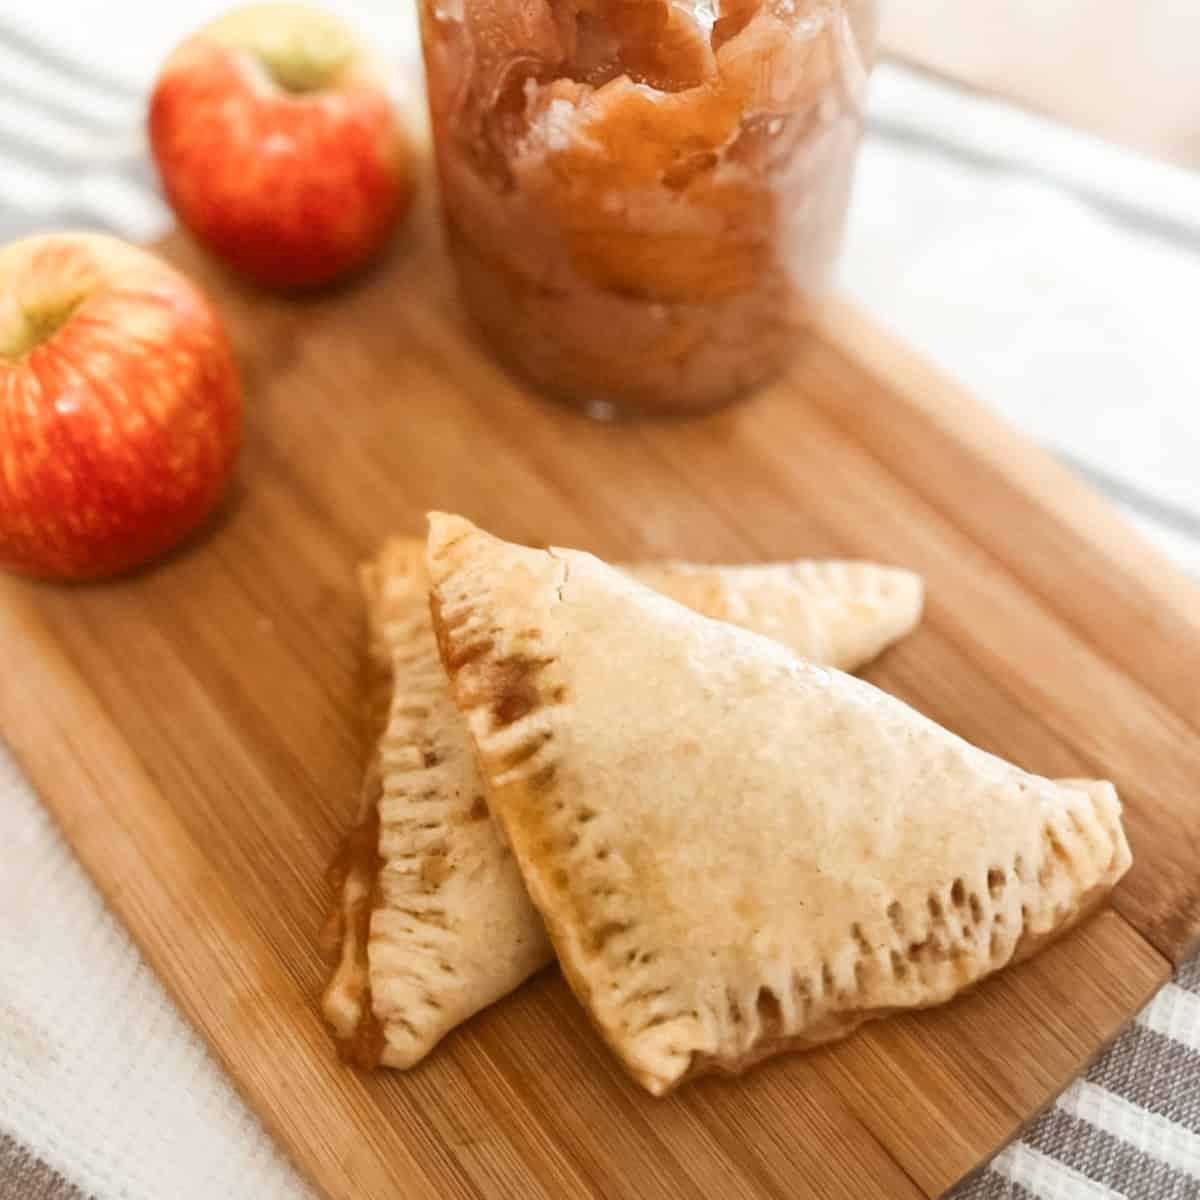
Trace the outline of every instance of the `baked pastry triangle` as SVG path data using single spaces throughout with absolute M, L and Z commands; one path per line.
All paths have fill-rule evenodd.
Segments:
M 394 539 L 361 574 L 368 610 L 369 706 L 373 746 L 356 819 L 335 881 L 338 960 L 323 998 L 324 1011 L 348 1058 L 365 1065 L 412 1066 L 452 1027 L 512 990 L 553 957 L 540 917 L 528 899 L 519 871 L 490 817 L 466 726 L 450 695 L 430 620 L 424 540 Z M 769 633 L 802 654 L 854 669 L 916 626 L 922 605 L 922 581 L 909 571 L 853 562 L 800 562 L 732 568 L 661 564 L 627 568 L 653 586 L 701 611 Z
M 580 551 L 533 551 L 498 541 L 460 518 L 433 515 L 429 546 L 435 627 L 459 707 L 465 713 L 498 818 L 569 983 L 631 1075 L 655 1095 L 708 1068 L 736 1071 L 768 1055 L 837 1038 L 872 1016 L 938 1003 L 1047 941 L 1098 903 L 1130 865 L 1117 796 L 1109 783 L 1053 783 L 975 748 L 864 681 L 805 662 L 766 638 L 698 616 Z

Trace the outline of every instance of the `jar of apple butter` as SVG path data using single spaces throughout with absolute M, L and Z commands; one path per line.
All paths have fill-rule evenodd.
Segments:
M 701 412 L 734 400 L 777 371 L 796 348 L 814 302 L 828 284 L 840 240 L 863 117 L 864 90 L 876 40 L 877 0 L 420 0 L 423 47 L 446 230 L 466 304 L 498 356 L 541 388 L 597 415 Z

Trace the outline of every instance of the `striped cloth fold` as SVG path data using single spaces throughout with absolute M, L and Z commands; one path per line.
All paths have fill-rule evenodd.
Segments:
M 1200 577 L 1200 361 L 1191 346 L 1200 282 L 1200 179 L 1120 152 L 1031 116 L 895 68 L 884 68 L 876 85 L 842 278 L 851 295 L 1079 471 L 1182 566 Z M 0 877 L 0 1200 L 162 1200 L 294 1200 L 311 1196 L 175 1010 L 84 876 L 4 749 L 0 745 L 0 842 L 10 853 Z M 156 188 L 141 129 L 147 70 L 111 74 L 95 67 L 141 26 L 170 39 L 145 51 L 141 63 L 153 62 L 177 35 L 221 5 L 200 0 L 169 6 L 79 0 L 105 17 L 87 25 L 97 52 L 68 54 L 58 46 L 83 47 L 75 6 L 40 6 L 38 33 L 0 4 L 0 241 L 51 228 L 89 226 L 144 242 L 165 233 L 171 220 Z M 953 1193 L 955 1200 L 1200 1200 L 1200 959 L 1163 989 L 1124 1036 L 1015 1143 Z M 412 68 L 416 34 L 395 0 L 334 2 Z

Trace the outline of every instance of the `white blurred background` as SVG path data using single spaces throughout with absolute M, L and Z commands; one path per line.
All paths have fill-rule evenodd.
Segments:
M 885 46 L 888 54 L 992 94 L 1017 100 L 1041 112 L 1164 159 L 1200 168 L 1200 75 L 1196 52 L 1200 41 L 1200 7 L 1188 0 L 972 0 L 883 0 Z M 0 20 L 14 32 L 25 29 L 72 61 L 86 63 L 99 74 L 138 88 L 182 34 L 228 6 L 218 0 L 50 0 L 40 5 L 4 0 L 0 4 Z M 355 22 L 385 54 L 401 55 L 412 46 L 413 6 L 406 0 L 326 0 L 325 6 Z M 0 80 L 24 74 L 23 65 L 0 50 Z

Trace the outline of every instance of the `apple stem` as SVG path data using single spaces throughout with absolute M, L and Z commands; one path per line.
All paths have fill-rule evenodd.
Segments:
M 5 327 L 0 327 L 0 356 L 17 361 L 47 339 L 68 320 L 84 300 L 81 296 L 58 306 L 37 311 L 32 311 L 17 303 Z
M 326 63 L 308 60 L 286 61 L 280 58 L 268 58 L 264 57 L 261 61 L 274 83 L 283 91 L 292 95 L 305 95 L 322 91 L 328 87 L 336 71 Z
M 338 79 L 352 62 L 354 47 L 343 31 L 332 27 L 307 28 L 301 27 L 284 30 L 282 37 L 257 39 L 250 49 L 277 87 L 287 93 L 299 96 L 326 90 L 337 85 Z

